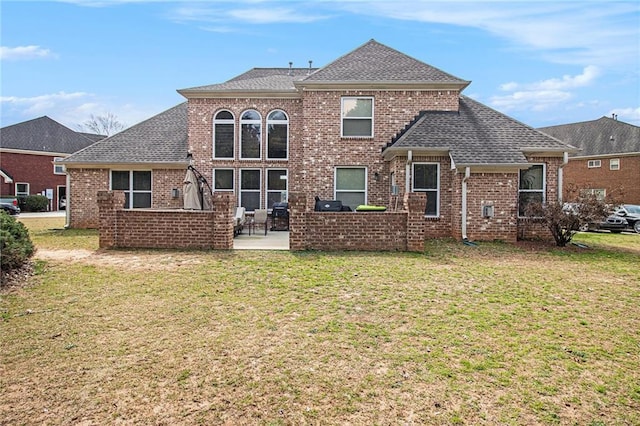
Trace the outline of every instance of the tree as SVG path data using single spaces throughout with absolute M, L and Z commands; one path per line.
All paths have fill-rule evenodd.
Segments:
M 90 119 L 86 121 L 78 126 L 81 131 L 91 132 L 96 134 L 110 136 L 123 130 L 127 126 L 123 123 L 121 123 L 113 113 L 106 113 L 105 115 L 95 116 L 90 114 Z

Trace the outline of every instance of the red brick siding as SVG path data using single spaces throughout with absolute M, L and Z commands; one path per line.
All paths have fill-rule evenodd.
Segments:
M 66 175 L 58 175 L 53 173 L 53 163 L 55 156 L 34 154 L 12 153 L 2 152 L 1 157 L 0 166 L 13 178 L 14 183 L 10 184 L 2 184 L 0 187 L 2 196 L 11 196 L 15 195 L 15 183 L 29 183 L 30 185 L 30 195 L 40 194 L 47 189 L 52 189 L 54 198 L 52 204 L 52 210 L 58 210 L 58 186 L 66 186 Z
M 605 189 L 608 196 L 612 197 L 616 200 L 631 204 L 640 204 L 640 155 L 634 156 L 625 156 L 605 158 L 600 158 L 601 162 L 601 168 L 588 168 L 588 159 L 570 159 L 563 172 L 563 183 L 565 194 L 573 188 L 580 189 Z M 610 158 L 619 158 L 620 166 L 619 170 L 610 171 Z
M 518 173 L 474 173 L 467 181 L 467 237 L 472 240 L 499 240 L 515 242 L 517 238 L 517 207 Z M 494 217 L 483 217 L 482 212 L 483 206 L 494 205 Z

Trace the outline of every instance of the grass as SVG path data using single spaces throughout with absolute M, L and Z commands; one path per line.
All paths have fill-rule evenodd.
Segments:
M 89 250 L 92 255 L 80 258 L 51 257 L 26 288 L 0 295 L 1 390 L 0 417 L 8 424 L 373 424 L 532 424 L 640 424 L 640 235 L 580 234 L 577 241 L 590 245 L 589 249 L 491 243 L 470 247 L 448 240 L 429 241 L 423 253 L 379 253 L 136 251 L 97 251 L 96 232 L 49 230 L 57 227 L 24 219 L 37 245 L 43 252 Z

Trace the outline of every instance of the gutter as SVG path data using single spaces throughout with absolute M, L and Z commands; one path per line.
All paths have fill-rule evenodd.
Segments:
M 558 184 L 558 190 L 557 199 L 558 203 L 562 203 L 563 199 L 563 168 L 567 165 L 569 158 L 569 153 L 565 151 L 563 154 L 563 161 L 561 165 L 559 166 L 558 171 L 558 178 L 557 176 Z
M 467 181 L 470 177 L 470 167 L 466 166 L 465 169 L 465 174 L 462 180 L 462 200 L 461 229 L 462 237 L 463 241 L 468 241 L 467 230 Z

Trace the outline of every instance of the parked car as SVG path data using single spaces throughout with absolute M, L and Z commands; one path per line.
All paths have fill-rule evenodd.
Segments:
M 598 224 L 596 229 L 604 230 L 608 230 L 613 233 L 620 233 L 628 228 L 628 224 L 627 220 L 623 217 L 616 214 L 610 215 Z
M 633 229 L 636 233 L 640 233 L 640 205 L 623 204 L 616 209 L 614 213 L 616 215 L 624 218 L 627 223 L 629 228 Z
M 20 208 L 12 203 L 0 203 L 0 210 L 2 210 L 6 212 L 11 215 L 16 215 L 20 214 Z

